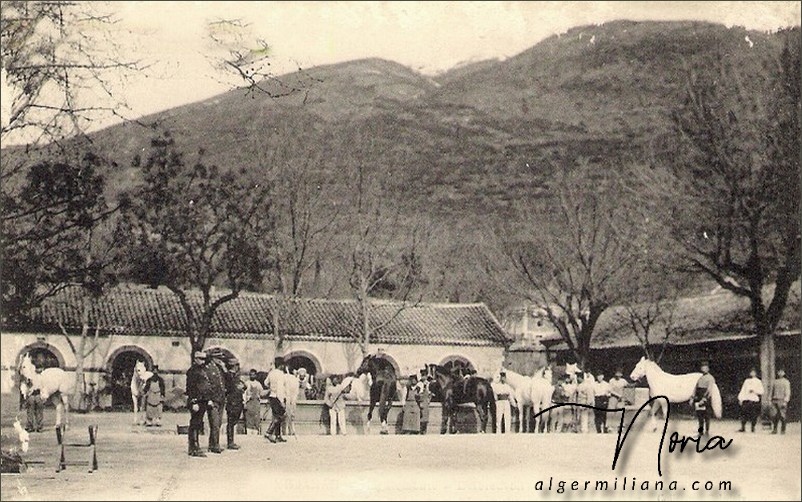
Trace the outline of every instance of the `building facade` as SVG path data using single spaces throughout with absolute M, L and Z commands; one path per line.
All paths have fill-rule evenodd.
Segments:
M 222 305 L 216 313 L 205 348 L 219 347 L 238 358 L 243 371 L 269 369 L 275 356 L 282 355 L 292 368 L 305 367 L 313 375 L 341 374 L 356 370 L 362 359 L 359 328 L 362 324 L 361 307 L 353 301 L 299 299 L 281 300 L 269 295 L 242 292 L 238 298 Z M 148 367 L 158 365 L 167 385 L 168 401 L 178 406 L 183 402 L 185 373 L 190 363 L 191 347 L 185 330 L 186 322 L 178 299 L 168 290 L 127 286 L 114 289 L 92 307 L 86 332 L 83 385 L 105 396 L 106 406 L 130 406 L 130 380 L 136 360 L 144 360 Z M 380 354 L 402 377 L 416 372 L 429 363 L 462 365 L 488 376 L 500 367 L 509 341 L 498 321 L 484 304 L 402 304 L 376 301 L 369 310 L 370 324 L 375 327 L 368 352 Z M 1 390 L 4 396 L 14 396 L 18 387 L 17 368 L 23 354 L 30 354 L 37 367 L 59 367 L 73 373 L 78 365 L 75 353 L 81 342 L 83 301 L 78 290 L 66 290 L 44 302 L 33 314 L 28 325 L 3 327 L 1 350 L 2 366 Z M 276 353 L 276 331 L 282 334 L 283 342 L 280 354 Z M 190 295 L 191 301 L 199 301 L 198 297 Z

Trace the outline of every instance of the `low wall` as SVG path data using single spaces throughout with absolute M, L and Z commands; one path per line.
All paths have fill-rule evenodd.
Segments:
M 296 433 L 300 435 L 321 435 L 329 433 L 329 410 L 322 400 L 298 401 L 293 421 Z M 374 410 L 369 431 L 366 425 L 369 402 L 348 401 L 346 405 L 346 426 L 348 434 L 380 434 L 381 426 L 378 414 L 378 405 Z M 479 424 L 478 415 L 473 405 L 460 405 L 457 414 L 456 428 L 459 433 L 477 433 Z M 393 402 L 388 414 L 388 427 L 390 434 L 401 434 L 403 415 L 403 407 L 400 402 Z M 440 403 L 431 403 L 429 410 L 429 423 L 427 433 L 436 434 L 440 432 L 442 420 L 442 407 Z M 271 415 L 267 401 L 262 401 L 262 419 L 264 432 L 271 419 Z M 492 424 L 488 422 L 487 432 L 492 432 Z

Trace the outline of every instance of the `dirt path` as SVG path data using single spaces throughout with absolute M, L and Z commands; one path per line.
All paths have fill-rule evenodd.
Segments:
M 787 436 L 774 436 L 762 431 L 756 434 L 737 434 L 735 422 L 716 422 L 720 433 L 735 440 L 728 450 L 712 454 L 670 453 L 666 444 L 663 454 L 663 478 L 656 475 L 659 434 L 644 433 L 629 437 L 615 473 L 611 468 L 616 435 L 565 435 L 350 436 L 346 437 L 304 436 L 276 446 L 255 435 L 237 438 L 243 449 L 201 459 L 186 456 L 186 437 L 169 433 L 171 428 L 153 433 L 127 425 L 127 417 L 115 426 L 111 420 L 101 431 L 98 452 L 101 468 L 91 475 L 82 467 L 55 474 L 55 438 L 47 434 L 33 436 L 31 458 L 44 464 L 34 464 L 26 475 L 2 475 L 2 500 L 78 499 L 107 500 L 145 500 L 366 499 L 484 499 L 529 500 L 543 498 L 602 498 L 685 499 L 799 498 L 800 490 L 800 426 L 793 423 Z M 620 489 L 624 479 L 642 481 L 677 481 L 678 491 L 643 492 Z M 692 491 L 692 481 L 713 481 L 717 487 L 709 493 Z M 589 492 L 570 493 L 571 481 L 592 481 Z M 618 483 L 618 490 L 592 492 L 596 480 Z M 672 423 L 669 429 L 690 434 L 694 425 L 690 421 Z M 732 491 L 718 491 L 718 481 L 732 481 Z M 538 491 L 536 482 L 543 481 L 546 489 L 551 477 L 553 491 Z M 556 493 L 560 479 L 566 481 L 567 493 Z

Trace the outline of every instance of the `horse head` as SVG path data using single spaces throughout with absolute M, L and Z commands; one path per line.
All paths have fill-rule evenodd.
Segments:
M 35 365 L 34 365 L 30 356 L 30 353 L 26 352 L 21 359 L 19 365 L 19 374 L 29 379 L 33 373 L 34 375 L 36 371 Z
M 371 354 L 367 354 L 363 359 L 355 374 L 358 377 L 366 373 L 370 373 L 375 367 L 373 361 L 376 355 Z
M 546 365 L 543 369 L 538 372 L 538 376 L 550 383 L 552 382 L 553 378 L 553 372 L 551 367 Z
M 631 373 L 629 378 L 633 381 L 637 381 L 646 375 L 647 366 L 650 361 L 645 357 L 641 357 L 641 358 Z
M 565 374 L 567 374 L 573 377 L 574 376 L 581 372 L 577 363 L 569 363 L 571 364 L 566 364 L 565 369 Z
M 141 360 L 137 360 L 135 364 L 134 370 L 138 377 L 142 378 L 145 373 L 147 370 L 146 366 L 144 361 Z

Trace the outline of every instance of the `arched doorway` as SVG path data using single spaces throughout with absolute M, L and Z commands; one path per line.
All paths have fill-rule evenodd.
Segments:
M 20 355 L 20 360 L 25 353 L 29 354 L 32 361 L 37 370 L 41 370 L 49 368 L 54 368 L 62 367 L 62 362 L 54 350 L 46 345 L 36 345 L 25 349 Z
M 110 379 L 112 402 L 112 408 L 115 410 L 133 410 L 131 387 L 131 381 L 134 373 L 134 369 L 137 361 L 145 361 L 146 365 L 149 369 L 153 367 L 153 361 L 149 354 L 139 347 L 131 346 L 118 348 L 110 358 Z
M 65 366 L 63 358 L 60 352 L 49 344 L 42 342 L 37 342 L 27 346 L 17 355 L 17 367 L 18 369 L 25 354 L 29 355 L 34 366 L 38 370 L 43 370 L 49 368 L 64 368 Z M 21 382 L 21 377 L 16 372 L 14 378 L 15 385 L 18 389 Z M 26 397 L 19 393 L 18 396 L 20 409 L 22 408 Z M 55 406 L 49 399 L 45 406 Z
M 466 358 L 458 355 L 455 355 L 444 358 L 440 365 L 453 372 L 459 372 L 463 375 L 472 374 L 476 372 L 474 365 Z
M 288 370 L 292 372 L 303 367 L 309 375 L 318 375 L 322 370 L 321 365 L 315 356 L 308 352 L 304 351 L 294 351 L 284 355 L 284 360 Z

